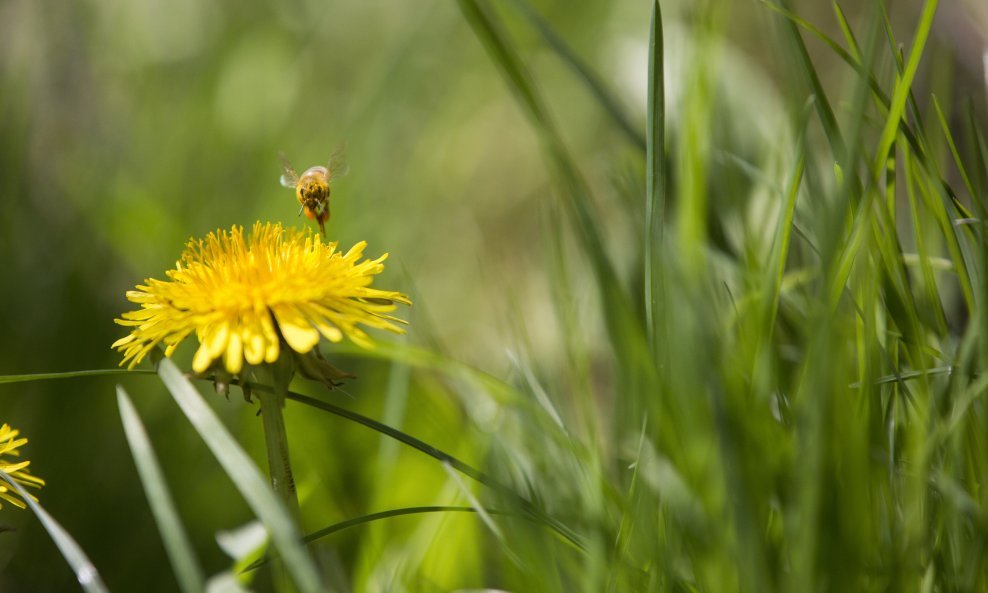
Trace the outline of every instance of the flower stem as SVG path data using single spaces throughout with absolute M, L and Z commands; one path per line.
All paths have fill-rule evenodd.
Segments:
M 275 384 L 275 393 L 255 392 L 260 402 L 261 411 L 270 476 L 273 487 L 281 498 L 293 518 L 298 522 L 300 518 L 300 510 L 291 465 L 283 413 L 285 398 L 280 392 L 287 389 L 287 385 L 282 388 Z

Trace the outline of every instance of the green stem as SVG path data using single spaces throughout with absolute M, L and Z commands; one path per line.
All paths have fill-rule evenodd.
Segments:
M 277 393 L 260 392 L 255 392 L 260 402 L 270 476 L 273 488 L 279 495 L 294 519 L 299 523 L 300 515 L 300 508 L 297 496 L 291 465 L 284 419 L 282 411 L 285 400 L 284 396 Z M 287 390 L 287 385 L 279 389 L 276 384 L 276 391 Z
M 274 389 L 269 393 L 257 392 L 260 404 L 271 483 L 273 488 L 279 496 L 295 522 L 301 529 L 300 510 L 291 464 L 286 431 L 283 414 L 283 410 L 292 373 L 280 361 L 267 368 Z M 280 563 L 273 574 L 275 590 L 281 593 L 293 593 L 297 592 L 285 565 Z

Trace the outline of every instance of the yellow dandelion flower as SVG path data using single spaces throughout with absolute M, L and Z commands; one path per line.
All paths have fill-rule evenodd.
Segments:
M 5 423 L 0 428 L 0 469 L 19 483 L 27 487 L 40 488 L 45 484 L 44 480 L 30 474 L 27 469 L 31 461 L 12 459 L 19 457 L 19 448 L 28 442 L 28 438 L 18 438 L 20 432 Z M 26 508 L 25 504 L 14 489 L 4 481 L 0 481 L 0 498 L 20 508 Z
M 180 342 L 194 332 L 200 344 L 193 361 L 193 371 L 203 373 L 221 359 L 227 373 L 240 374 L 244 364 L 257 365 L 278 361 L 284 345 L 303 356 L 313 350 L 321 336 L 338 343 L 345 336 L 362 347 L 373 347 L 372 340 L 360 326 L 405 333 L 396 323 L 406 323 L 387 314 L 396 308 L 395 303 L 412 304 L 402 293 L 370 288 L 374 276 L 382 272 L 387 254 L 373 260 L 360 261 L 367 243 L 359 242 L 346 252 L 337 251 L 337 242 L 325 243 L 309 230 L 285 229 L 279 224 L 257 222 L 247 240 L 242 227 L 234 226 L 230 232 L 219 230 L 203 239 L 189 241 L 176 268 L 165 273 L 170 280 L 149 279 L 126 295 L 131 302 L 141 305 L 141 309 L 125 313 L 114 322 L 134 329 L 111 346 L 124 354 L 121 364 L 134 368 L 156 345 L 163 344 L 169 357 Z

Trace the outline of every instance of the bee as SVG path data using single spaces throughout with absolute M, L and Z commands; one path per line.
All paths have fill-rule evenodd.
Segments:
M 346 161 L 346 143 L 341 143 L 331 156 L 326 166 L 314 166 L 307 169 L 299 176 L 285 156 L 281 154 L 283 172 L 280 178 L 280 183 L 283 187 L 294 188 L 297 200 L 300 205 L 299 216 L 304 212 L 307 218 L 317 221 L 322 235 L 326 237 L 325 224 L 330 219 L 330 206 L 331 182 L 347 174 L 349 167 Z

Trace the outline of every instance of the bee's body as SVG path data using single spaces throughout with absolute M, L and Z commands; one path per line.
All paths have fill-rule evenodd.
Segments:
M 328 167 L 320 166 L 309 167 L 301 176 L 296 175 L 293 169 L 286 159 L 282 157 L 284 170 L 281 180 L 281 184 L 286 187 L 294 187 L 297 200 L 301 208 L 299 213 L 304 213 L 308 218 L 316 221 L 319 225 L 321 234 L 326 237 L 325 224 L 330 219 L 330 181 L 346 174 L 348 168 L 345 162 L 345 145 L 341 145 L 329 160 Z
M 318 222 L 321 232 L 325 235 L 324 225 L 330 218 L 329 200 L 331 191 L 328 181 L 329 174 L 326 167 L 314 166 L 305 171 L 296 183 L 296 197 L 303 211 L 308 218 Z

